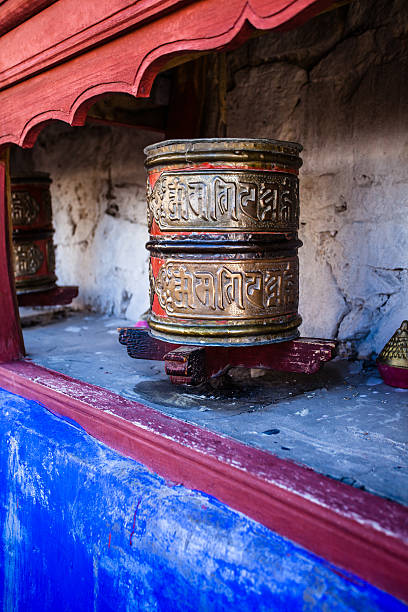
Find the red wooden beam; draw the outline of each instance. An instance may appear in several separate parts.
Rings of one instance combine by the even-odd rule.
[[[5,0],[0,3],[0,36],[6,32],[16,27],[58,0]]]
[[[8,168],[8,152],[4,148],[0,152],[0,362],[20,359],[25,353],[19,318],[14,281],[14,275],[11,256],[11,214],[9,205],[10,197],[10,192]]]
[[[136,359],[164,360],[167,374],[171,377],[171,381],[177,384],[197,384],[221,373],[231,367],[239,366],[253,368],[262,368],[281,371],[311,374],[315,373],[322,367],[323,363],[331,360],[334,356],[336,341],[330,340],[301,338],[286,342],[256,346],[205,347],[174,344],[161,341],[150,336],[146,327],[119,328],[119,342],[127,347],[129,356]]]
[[[187,487],[201,490],[340,567],[349,571],[408,603],[408,508],[319,474],[310,469],[276,457],[271,454],[165,415],[140,403],[129,400],[103,389],[71,378],[25,361],[0,365],[0,385],[10,391],[39,402],[55,413],[75,420],[89,433],[110,446],[147,466],[163,477]]]
[[[254,29],[269,30],[287,25],[296,26],[333,4],[333,0],[230,0],[224,3],[217,0],[108,0],[87,3],[87,11],[80,11],[81,0],[58,0],[19,26],[0,37],[0,144],[14,143],[28,147],[32,146],[40,130],[51,120],[65,121],[72,125],[83,125],[90,107],[98,97],[107,93],[123,92],[140,97],[148,97],[154,79],[160,71],[205,52],[227,48],[241,43],[250,36]]]

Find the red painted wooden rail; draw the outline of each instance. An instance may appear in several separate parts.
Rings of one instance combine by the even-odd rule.
[[[312,470],[220,435],[162,414],[155,410],[102,389],[25,361],[0,365],[0,386],[39,402],[55,413],[73,419],[92,435],[121,452],[139,461],[165,478],[188,487],[204,491],[342,568],[354,573],[399,598],[408,601],[408,509],[394,503],[318,474]]]
[[[9,191],[9,187],[7,183],[8,157],[6,151],[0,152],[0,362],[12,359],[20,359],[24,354],[24,348],[17,306],[17,302],[11,258],[11,217],[7,202]]]

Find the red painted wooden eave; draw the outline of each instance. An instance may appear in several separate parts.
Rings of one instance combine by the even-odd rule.
[[[0,4],[0,36],[19,25],[52,4],[58,0],[3,0]]]
[[[89,106],[95,98],[106,93],[120,92],[142,97],[148,96],[154,77],[178,56],[187,59],[196,54],[224,48],[244,42],[254,29],[265,30],[299,25],[333,4],[333,0],[233,0],[226,2],[215,0],[106,0],[88,4],[78,0],[58,0],[13,30],[0,37],[0,143],[31,147],[43,126],[50,120],[61,120],[73,125],[83,125]]]

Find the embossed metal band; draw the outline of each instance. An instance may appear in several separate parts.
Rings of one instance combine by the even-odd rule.
[[[145,164],[147,169],[162,167],[176,166],[183,167],[205,163],[210,163],[219,165],[223,163],[243,165],[263,164],[259,167],[275,166],[288,168],[288,170],[298,170],[303,163],[299,155],[303,147],[298,143],[268,139],[213,138],[205,139],[177,140],[169,140],[152,144],[144,149],[147,158]]]
[[[11,196],[12,194],[12,204],[11,208],[13,227],[14,232],[39,230],[40,228],[44,230],[52,228],[52,220],[51,197],[49,186],[49,181],[44,181],[37,183],[28,179],[26,184],[16,183],[12,183]]]
[[[294,232],[298,229],[299,209],[298,180],[294,175],[276,172],[230,169],[209,170],[163,171],[152,190],[148,180],[147,195],[149,229],[154,218],[161,230],[174,232],[189,231],[222,231],[247,230],[253,232]]]
[[[13,241],[14,261],[14,269],[17,293],[23,293],[44,290],[53,287],[56,281],[55,268],[55,255],[52,237],[28,241],[24,239],[18,242]]]
[[[34,197],[29,192],[21,191],[14,191],[12,194],[12,205],[11,209],[12,215],[12,221],[14,226],[19,225],[29,225],[36,221],[40,212],[40,208]]]
[[[17,277],[24,276],[34,275],[39,271],[43,264],[44,260],[44,254],[37,244],[33,242],[25,242],[23,243],[14,245],[15,263],[15,273]]]
[[[161,266],[155,279],[150,274],[151,293],[155,292],[161,307],[169,317],[178,317],[192,319],[234,319],[257,319],[262,320],[287,314],[297,312],[298,300],[298,261],[297,257],[283,259],[227,261],[169,259]]]

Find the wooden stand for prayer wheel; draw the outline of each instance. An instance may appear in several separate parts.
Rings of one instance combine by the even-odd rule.
[[[146,328],[138,327],[119,328],[119,342],[125,346],[130,357],[137,359],[145,359],[161,361],[165,361],[165,370],[173,384],[193,386],[206,382],[211,378],[224,373],[231,367],[261,368],[279,371],[312,374],[316,373],[323,365],[334,357],[336,341],[318,339],[300,338],[288,342],[266,344],[259,346],[235,347],[194,346],[171,344],[152,337]]]

